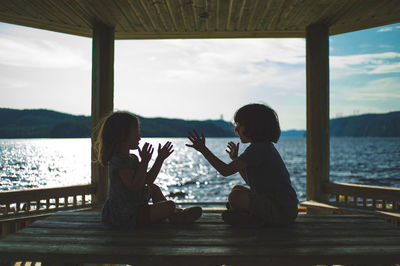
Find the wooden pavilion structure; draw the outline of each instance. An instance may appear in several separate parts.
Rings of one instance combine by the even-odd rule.
[[[400,1],[396,0],[237,0],[42,0],[38,1],[22,0],[0,0],[0,21],[20,25],[93,38],[92,77],[92,126],[96,125],[102,116],[113,109],[114,59],[114,41],[122,39],[166,39],[177,38],[181,39],[200,38],[274,38],[297,37],[306,39],[307,107],[307,200],[321,200],[326,197],[322,190],[322,184],[329,182],[329,36],[359,30],[400,22]],[[92,172],[92,183],[96,185],[94,198],[100,202],[106,198],[105,170],[93,165]]]
[[[329,182],[329,36],[391,24],[400,22],[400,0],[206,0],[42,0],[38,1],[26,0],[0,0],[0,21],[25,26],[93,38],[92,75],[92,142],[96,133],[94,129],[102,116],[113,110],[114,78],[114,40],[131,39],[253,38],[306,38],[307,150],[307,200],[317,202],[315,207],[338,211],[335,207],[318,204],[326,201],[330,195],[336,195],[337,201],[343,201],[348,205],[350,197],[353,201],[352,206],[357,207],[361,201],[362,206],[384,209],[390,205],[390,209],[400,212],[400,189],[370,187],[355,185],[333,184]],[[102,202],[107,197],[107,185],[106,170],[96,165],[92,165],[92,184],[88,185],[63,188],[4,193],[0,193],[0,203],[7,205],[5,215],[9,213],[11,203],[17,203],[16,212],[29,212],[31,203],[36,203],[36,212],[40,211],[41,200],[45,200],[45,209],[49,209],[51,199],[55,199],[55,208],[68,207],[68,197],[73,196],[73,206],[77,205],[77,196],[81,195],[81,202],[85,205],[86,194],[91,194],[93,202]],[[20,202],[27,202],[26,209],[20,208]],[[64,198],[64,204],[58,198]]]

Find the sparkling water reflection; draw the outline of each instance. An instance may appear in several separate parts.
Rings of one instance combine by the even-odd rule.
[[[90,183],[90,139],[21,139],[19,140],[0,140],[0,190],[12,190],[26,188],[37,188],[73,185]],[[330,180],[337,182],[343,182],[400,187],[400,138],[331,138],[331,161]],[[165,162],[157,181],[168,198],[181,201],[225,201],[230,190],[234,185],[244,183],[238,174],[228,177],[220,176],[198,152],[185,146],[186,138],[146,138],[140,143],[149,142],[156,146],[169,140],[173,142],[175,151]],[[300,200],[305,200],[306,172],[306,142],[304,138],[282,138],[276,146],[283,158],[291,175],[291,180]],[[238,142],[237,138],[209,138],[207,142],[208,147],[218,156],[226,162],[230,160],[225,150],[227,142],[232,141]],[[240,144],[240,153],[248,146]],[[156,151],[152,158],[154,162]]]

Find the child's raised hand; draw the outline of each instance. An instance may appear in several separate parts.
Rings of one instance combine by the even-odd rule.
[[[236,159],[238,156],[239,147],[239,143],[235,144],[235,143],[231,141],[231,142],[228,143],[226,151],[229,155],[232,160]]]
[[[169,141],[161,147],[161,144],[158,145],[158,158],[164,160],[170,156],[173,152],[173,146],[171,142]]]
[[[198,134],[196,130],[193,130],[194,135],[190,132],[188,132],[188,137],[192,144],[186,144],[186,146],[191,147],[195,149],[200,152],[204,151],[206,147],[205,142],[205,138],[203,133],[201,133],[201,138]]]
[[[149,162],[152,156],[154,149],[151,144],[150,144],[146,142],[143,146],[142,149],[138,148],[139,154],[141,158],[141,161],[147,163]]]

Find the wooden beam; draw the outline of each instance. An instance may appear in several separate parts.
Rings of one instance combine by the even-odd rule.
[[[95,25],[93,31],[92,72],[92,114],[91,118],[92,124],[92,171],[91,180],[96,188],[96,193],[92,195],[92,202],[102,202],[107,198],[108,182],[108,171],[107,167],[101,167],[100,165],[93,162],[96,157],[93,147],[97,136],[97,128],[99,123],[104,116],[113,111],[114,77],[114,29],[104,25]]]
[[[330,151],[329,146],[329,30],[328,26],[321,24],[314,24],[306,27],[306,53],[307,93],[307,183],[306,187],[307,200],[315,200],[319,201],[326,200],[327,195],[323,193],[322,184],[329,182],[329,155]]]

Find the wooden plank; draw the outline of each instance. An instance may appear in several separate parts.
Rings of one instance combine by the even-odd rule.
[[[60,12],[58,8],[52,7],[50,2],[41,1],[37,1],[33,2],[34,1],[28,1],[28,2],[24,4],[31,10],[37,10],[36,12],[40,13],[41,14],[48,19],[52,21],[56,21],[60,23],[69,24],[76,26],[76,24],[68,18],[64,16],[63,12]]]
[[[155,5],[153,1],[140,0],[140,2],[141,6],[145,13],[147,18],[148,18],[151,23],[152,27],[152,32],[163,32],[168,31],[165,27],[165,25],[160,18],[155,8]]]
[[[191,6],[192,8],[191,12],[192,14],[192,18],[194,26],[194,31],[199,31],[200,29],[200,18],[199,13],[200,15],[203,11],[204,10],[203,3],[198,4],[200,3],[199,2],[195,0],[192,0]],[[200,12],[200,13],[198,12],[199,10]]]
[[[329,223],[333,223],[342,226],[341,224],[347,224],[350,226],[358,222],[366,224],[373,223],[379,223],[383,224],[384,222],[380,219],[374,216],[368,215],[323,215],[328,217],[320,217],[321,215],[302,215],[297,218],[295,224],[292,226],[300,225],[304,226],[311,223],[316,223],[320,224]],[[72,216],[67,214],[65,215],[54,215],[39,223],[56,223],[60,222],[83,223],[81,224],[90,223],[100,223],[101,219],[100,215],[92,216],[88,216],[85,211],[77,215]],[[222,225],[223,220],[219,215],[211,216],[211,214],[203,214],[203,216],[192,225]],[[173,225],[167,222],[160,222],[160,224],[166,224]],[[184,226],[182,225],[175,225],[178,226]]]
[[[50,234],[63,234],[72,235],[76,234],[80,235],[82,234],[95,235],[93,234],[110,235],[124,233],[133,236],[159,237],[164,236],[186,236],[184,235],[198,236],[210,234],[220,237],[226,237],[233,233],[236,235],[248,235],[256,234],[262,237],[268,238],[272,235],[277,234],[284,236],[289,236],[293,234],[305,236],[324,236],[329,235],[342,236],[350,235],[354,236],[364,234],[377,236],[388,233],[393,234],[393,228],[390,224],[380,223],[363,223],[359,221],[350,221],[346,226],[346,223],[339,224],[318,222],[305,224],[299,223],[291,227],[268,227],[257,230],[246,228],[234,228],[224,224],[217,225],[211,224],[197,224],[184,226],[165,224],[154,225],[129,232],[110,230],[95,224],[89,224],[84,225],[80,224],[66,225],[66,223],[41,223],[37,222],[20,232],[26,234],[34,234],[39,232],[43,235]],[[352,223],[355,225],[348,225]]]
[[[174,25],[178,33],[179,32],[184,32],[186,31],[186,27],[184,19],[182,15],[181,8],[181,1],[175,0],[166,0],[169,12],[171,17],[174,18]]]
[[[144,23],[141,19],[141,18],[137,16],[135,12],[132,8],[130,2],[131,1],[121,1],[113,0],[118,7],[119,7],[120,11],[125,17],[127,21],[130,26],[130,28],[129,32],[143,32],[147,31],[147,28],[142,24]],[[115,36],[119,35],[116,31]]]
[[[174,26],[183,25],[177,20],[183,20],[181,9],[182,5],[191,6],[191,10],[186,20],[194,23],[193,29],[189,25],[175,31],[193,33],[188,35],[183,34],[183,38],[192,38],[204,31],[199,26],[198,14],[195,7],[199,0],[108,0],[66,1],[44,0],[39,2],[24,0],[3,0],[0,9],[0,21],[83,36],[91,36],[92,26],[96,23],[100,22],[116,28],[116,38],[139,38],[138,28],[132,27],[132,21],[143,20],[140,35],[150,32],[158,32],[157,37],[149,35],[149,39],[162,38],[171,38],[170,29],[167,24],[168,19],[162,20],[167,14],[171,15],[171,10],[178,10],[170,17],[177,22]],[[272,31],[274,36],[287,37],[289,34],[276,34],[282,31],[299,32],[299,37],[306,37],[305,29],[308,25],[318,23],[326,23],[330,28],[330,33],[335,34],[390,24],[400,22],[400,8],[397,1],[389,0],[375,1],[371,0],[327,1],[295,0],[270,0],[271,6],[264,9],[256,7],[248,8],[248,3],[253,3],[257,6],[266,4],[267,0],[203,0],[211,17],[203,22],[209,26],[207,30],[214,33],[222,31],[231,38],[242,35],[237,35],[231,24],[223,25],[228,21],[233,22],[233,16],[237,16],[236,12],[223,12],[225,3],[229,1],[229,5],[233,11],[235,5],[247,8],[240,8],[238,27],[239,32],[245,32],[251,17],[265,18],[257,29],[258,22],[254,19],[250,26],[255,29],[250,31],[253,35],[259,31]],[[170,12],[157,11],[157,6],[166,3]],[[147,16],[140,2],[147,6],[155,6],[148,9],[149,15],[155,9],[154,15]],[[125,5],[130,5],[131,10],[136,9],[133,13],[117,7]],[[155,24],[151,26],[151,18]],[[177,5],[177,9],[171,6]]]
[[[88,13],[79,8],[79,6],[75,5],[75,3],[71,1],[67,1],[49,0],[49,4],[50,4],[55,8],[59,9],[61,11],[59,12],[64,12],[65,17],[72,21],[76,24],[81,27],[87,28],[91,28],[93,24],[93,20],[92,22],[89,15],[88,17]]]
[[[0,259],[39,261],[50,263],[57,262],[61,259],[66,263],[129,263],[140,264],[144,263],[170,265],[187,265],[188,261],[195,265],[214,264],[297,264],[316,264],[327,263],[331,264],[368,263],[395,263],[400,260],[400,231],[373,216],[363,215],[301,215],[293,226],[285,227],[269,227],[258,229],[232,227],[222,222],[220,214],[206,213],[197,222],[187,225],[178,225],[163,223],[128,232],[107,230],[100,225],[100,212],[61,212],[41,221],[37,221],[30,226],[0,241]]]
[[[322,234],[343,235],[347,233],[354,235],[360,234],[360,232],[369,231],[375,231],[371,234],[377,235],[376,227],[384,225],[385,224],[361,224],[350,226],[343,225],[315,223],[306,225],[300,224],[290,228],[272,227],[260,229],[258,233],[266,237],[274,231],[281,233],[285,233],[289,232],[303,235],[310,234]],[[223,226],[208,224],[203,225],[187,226],[182,226],[158,225],[156,229],[155,226],[150,227],[146,230],[139,230],[132,231],[135,236],[135,234],[150,235],[179,235],[186,235],[200,236],[209,232],[216,231],[215,234],[221,236],[228,236],[234,232],[239,234],[254,233],[254,230],[238,230],[228,227],[227,225]],[[115,232],[117,231],[108,230],[99,224],[89,224],[75,223],[71,225],[62,222],[56,223],[40,223],[37,221],[30,226],[30,228],[36,228],[46,230],[63,228],[64,231],[73,233],[80,230],[91,231],[106,231]],[[386,225],[390,227],[383,228],[377,231],[381,233],[395,229],[392,225],[388,224]],[[332,233],[332,231],[341,231],[337,233]]]
[[[307,99],[307,134],[306,139],[307,145],[307,181],[306,188],[307,200],[326,201],[328,196],[322,191],[322,184],[329,182],[329,87],[329,42],[328,27],[321,24],[318,24],[307,27],[306,49]]]
[[[284,0],[280,1],[273,1],[275,2],[274,5],[270,5],[272,6],[270,7],[274,9],[273,15],[270,20],[267,27],[268,30],[280,30],[280,24],[283,20],[285,9],[288,5],[288,1],[291,1],[289,0]]]
[[[181,228],[167,229],[160,227],[156,229],[146,230],[137,230],[133,232],[114,231],[101,229],[87,229],[83,230],[79,229],[40,228],[26,228],[17,233],[19,234],[34,237],[38,235],[47,236],[83,236],[88,237],[97,236],[112,237],[127,236],[141,238],[154,238],[158,239],[167,238],[185,237],[200,238],[211,235],[215,238],[220,238],[225,239],[233,236],[238,238],[243,237],[247,237],[250,235],[257,235],[258,238],[272,239],[276,237],[290,239],[294,237],[299,238],[307,237],[326,238],[355,237],[363,236],[373,238],[399,236],[393,230],[397,230],[387,223],[388,228],[381,229],[377,226],[363,229],[342,230],[338,227],[329,228],[329,227],[313,229],[309,227],[293,229],[276,228],[264,229],[260,232],[253,230],[231,230],[213,227],[209,230],[218,230],[213,233],[208,230],[199,230],[198,227],[185,230]]]
[[[331,220],[335,220],[335,222],[341,220],[345,222],[349,219],[360,220],[369,219],[367,220],[374,221],[374,220],[381,221],[374,216],[368,215],[350,214],[348,215],[298,215],[296,221],[306,222],[312,220],[324,221]],[[85,211],[79,212],[61,211],[48,218],[48,220],[54,219],[61,220],[74,218],[78,217],[82,217],[84,219],[91,217],[93,218],[100,219],[101,217],[101,211]],[[222,221],[221,217],[221,213],[207,213],[203,212],[203,214],[197,222],[210,222],[208,221],[216,222],[220,222]]]
[[[114,1],[110,0],[106,0],[108,1],[99,1],[95,4],[101,7],[100,8],[104,10],[108,10],[109,15],[113,18],[109,20],[112,21],[112,25],[114,25],[115,31],[127,32],[132,30],[132,25],[128,19],[126,17],[126,13],[121,10],[119,5]]]
[[[271,5],[273,1],[260,1],[256,7],[255,6],[255,11],[252,17],[250,18],[249,23],[248,30],[255,31],[259,30],[263,30],[263,28],[260,28],[259,25],[264,18],[269,17],[270,19],[270,15],[272,12]]]
[[[348,219],[323,221],[316,219],[314,220],[305,222],[299,221],[290,228],[268,227],[260,229],[260,231],[269,233],[270,230],[276,230],[280,232],[285,230],[292,231],[298,231],[305,230],[309,233],[314,234],[314,232],[320,232],[327,229],[336,229],[342,232],[347,231],[355,231],[367,229],[375,230],[376,227],[385,226],[385,221],[381,219],[373,220]],[[229,226],[222,223],[222,220],[218,220],[220,221],[207,223],[203,222],[197,222],[192,225],[172,225],[166,222],[152,225],[142,229],[140,229],[144,232],[153,230],[158,231],[166,230],[166,235],[169,232],[176,233],[177,230],[182,231],[189,231],[195,229],[199,231],[215,230],[219,230],[221,235],[230,233],[234,229]],[[66,221],[59,221],[37,222],[32,225],[31,228],[54,229],[63,228],[72,232],[75,230],[79,230],[83,228],[94,231],[106,230],[101,224],[101,222],[96,220],[83,222],[70,219]]]
[[[274,11],[273,8],[271,8],[273,4],[277,3],[276,2],[272,0],[268,0],[270,1],[264,1],[265,4],[267,4],[264,8],[260,10],[261,12],[256,18],[253,24],[254,26],[253,30],[262,31],[266,29],[267,27],[265,24],[269,22],[272,16]]]
[[[207,21],[207,32],[217,32],[218,30],[218,22],[219,24],[218,15],[218,10],[219,0],[216,0],[212,1],[208,1],[207,4],[207,12],[208,16]]]
[[[132,17],[129,17],[133,20],[138,21],[136,25],[139,26],[141,26],[144,30],[144,32],[153,32],[154,30],[149,19],[145,14],[145,12],[140,4],[136,2],[131,1],[127,1],[129,5],[129,9],[127,10],[131,10],[133,15]]]
[[[121,40],[126,39],[191,39],[204,39],[227,38],[296,38],[304,36],[304,31],[297,30],[291,31],[259,31],[255,32],[251,31],[234,31],[228,32],[224,31],[220,32],[210,30],[205,33],[203,32],[179,32],[181,31],[169,33],[153,32],[126,33],[120,32],[116,33],[116,38]],[[211,23],[208,24],[212,27],[214,25]]]
[[[245,0],[241,1],[232,1],[234,0],[230,1],[229,12],[229,19],[227,25],[227,30],[230,31],[237,31],[240,24],[241,17],[243,13],[242,13],[244,6],[244,4]]]
[[[262,246],[263,248],[278,247],[285,248],[306,247],[313,247],[328,248],[332,246],[348,247],[355,246],[371,245],[380,246],[398,246],[399,240],[399,236],[383,236],[371,238],[370,236],[341,236],[333,238],[321,237],[313,237],[305,236],[301,238],[283,238],[273,234],[272,238],[261,238],[256,235],[244,236],[237,236],[217,237],[210,235],[205,235],[204,237],[194,238],[190,236],[166,236],[159,238],[155,237],[151,238],[147,237],[135,237],[123,235],[117,236],[112,235],[104,236],[94,235],[90,236],[86,235],[77,236],[73,235],[39,235],[34,237],[27,238],[27,235],[17,233],[10,235],[7,239],[7,243],[14,244],[22,243],[26,244],[30,243],[33,245],[36,243],[52,245],[88,245],[101,247],[108,246],[115,248],[122,246],[129,246],[133,247],[140,246],[207,246],[212,245],[218,247],[222,246],[241,247],[245,242],[247,247],[257,248]]]
[[[180,3],[180,7],[181,13],[183,18],[186,31],[192,32],[197,30],[194,16],[194,9],[193,11],[194,5],[193,0],[188,1],[186,0],[181,0]]]
[[[238,27],[239,31],[248,31],[249,29],[249,21],[251,21],[251,19],[255,12],[255,8],[258,1],[254,1],[248,0],[246,1],[245,2],[243,8],[242,6],[242,11],[241,11],[243,15],[241,16],[239,21],[238,23]]]
[[[337,222],[331,221],[317,221],[305,223],[299,222],[289,227],[274,227],[272,226],[259,229],[260,234],[274,230],[279,231],[297,231],[302,232],[302,230],[311,230],[320,231],[328,229],[332,230],[340,229],[341,231],[345,231],[371,229],[375,230],[376,227],[381,226],[390,226],[386,229],[393,229],[390,224],[385,224],[384,221],[378,222],[368,222],[360,220],[351,220],[350,218],[347,224],[346,221]],[[199,231],[216,230],[221,230],[221,234],[229,233],[233,231],[252,231],[251,229],[241,228],[242,229],[235,228],[221,222],[217,223],[195,223],[191,225],[184,225],[165,223],[154,224],[144,228],[140,228],[140,230],[134,230],[134,232],[142,231],[144,232],[153,230],[154,231],[162,231],[164,230],[173,232],[180,231],[190,231],[194,229]],[[59,228],[75,230],[80,229],[117,231],[107,229],[99,222],[79,222],[49,221],[41,220],[33,223],[29,228],[57,229]]]
[[[367,223],[383,223],[382,220],[370,215],[350,214],[352,215],[327,215],[299,215],[296,220],[296,224],[299,223],[304,224],[317,222],[318,223],[334,223],[338,224]],[[85,212],[59,212],[46,219],[48,221],[76,221],[99,222],[101,219],[101,212],[95,212],[87,211]],[[202,217],[194,223],[204,224],[208,223],[215,224],[222,224],[222,219],[221,214],[215,213],[203,213]]]
[[[286,18],[281,24],[281,29],[290,30],[294,30],[305,29],[307,25],[304,24],[304,17],[307,16],[307,6],[306,1],[308,0],[295,0],[291,3],[292,7],[292,8],[291,12],[287,14]],[[332,1],[328,3],[337,3],[337,1]]]
[[[239,11],[238,18],[236,23],[235,28],[236,31],[241,30],[242,30],[241,25],[243,16],[245,9],[246,4],[246,0],[243,0]]]
[[[167,32],[172,32],[176,31],[176,27],[174,21],[171,17],[170,15],[170,11],[168,9],[168,5],[166,1],[154,1],[153,4],[158,16],[160,17],[160,20],[163,25],[164,30]]]
[[[64,263],[79,263],[83,261],[90,263],[121,263],[140,264],[145,263],[155,265],[161,264],[166,265],[176,265],[187,264],[189,260],[194,265],[203,265],[208,263],[231,264],[257,263],[258,264],[283,263],[317,263],[323,261],[336,264],[349,263],[396,263],[400,258],[400,248],[397,246],[389,246],[379,247],[372,245],[367,245],[347,247],[342,247],[332,246],[328,248],[312,247],[301,247],[291,248],[271,247],[264,249],[256,249],[252,247],[243,246],[239,247],[229,246],[178,246],[168,247],[162,246],[140,247],[120,246],[116,249],[109,246],[73,245],[49,245],[38,243],[34,245],[22,243],[18,244],[8,243],[7,246],[0,242],[1,254],[8,254],[8,259],[15,260],[31,260],[51,262],[58,261],[63,258]],[[14,251],[18,249],[18,253]]]
[[[375,225],[379,223],[383,225],[384,223],[377,220],[368,221],[370,220],[351,219],[335,220],[329,220],[315,219],[312,221],[304,222],[298,221],[294,224],[288,227],[296,228],[305,227],[311,227],[320,228],[329,226],[334,227],[343,227],[343,230],[350,228],[360,228],[367,227],[371,226],[371,224]],[[31,227],[52,227],[56,228],[60,227],[67,228],[80,228],[81,226],[88,227],[92,226],[93,228],[95,227],[104,228],[100,221],[96,220],[89,221],[81,220],[83,221],[63,220],[56,220],[46,219],[35,222]],[[222,226],[222,220],[214,222],[196,222],[192,224],[184,225],[177,224],[173,224],[166,222],[161,222],[156,226],[169,226],[174,230],[177,228],[191,228],[194,226],[201,228],[217,228]],[[363,221],[363,223],[359,225],[354,223]],[[278,226],[268,226],[271,228],[275,228]]]

